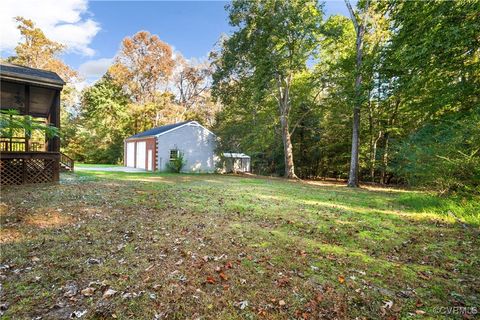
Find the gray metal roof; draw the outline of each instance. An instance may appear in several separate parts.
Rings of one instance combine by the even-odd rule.
[[[0,77],[3,79],[21,80],[27,82],[36,82],[48,85],[52,85],[58,87],[64,86],[65,82],[54,72],[22,66],[5,62],[0,62]]]
[[[173,129],[183,125],[190,122],[195,122],[193,121],[186,121],[177,123],[174,124],[166,125],[154,128],[134,135],[127,138],[128,139],[136,138],[140,138],[152,136],[155,136],[159,134]]]

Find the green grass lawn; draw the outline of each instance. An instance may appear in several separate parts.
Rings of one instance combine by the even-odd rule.
[[[31,318],[56,319],[68,318],[72,312],[86,312],[82,318],[153,319],[371,319],[463,318],[462,315],[446,315],[446,307],[479,307],[480,253],[478,203],[466,200],[458,201],[437,198],[426,193],[400,190],[372,188],[353,190],[337,184],[287,181],[276,179],[213,175],[190,175],[100,172],[65,174],[59,185],[2,188],[1,223],[1,262],[2,282],[1,301],[7,303],[3,317],[7,319]],[[468,223],[461,223],[453,215]]]

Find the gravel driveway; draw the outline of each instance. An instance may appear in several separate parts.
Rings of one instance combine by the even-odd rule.
[[[74,171],[102,171],[123,172],[146,172],[146,170],[142,169],[125,167],[119,166],[113,166],[109,167],[103,166],[96,167],[92,166],[76,166]]]

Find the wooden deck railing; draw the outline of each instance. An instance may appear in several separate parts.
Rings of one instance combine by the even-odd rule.
[[[61,166],[65,169],[73,172],[74,170],[74,160],[63,153],[60,153],[61,157],[60,158],[60,162]]]
[[[24,137],[18,137],[6,138],[2,137],[0,140],[0,151],[5,152],[22,152],[27,150],[26,146],[28,140]],[[28,151],[32,151],[37,152],[45,151],[45,143],[43,142],[29,140],[29,146]]]

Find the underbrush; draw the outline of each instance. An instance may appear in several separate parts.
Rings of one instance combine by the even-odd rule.
[[[407,206],[410,210],[418,212],[426,212],[433,213],[445,216],[451,216],[462,221],[462,222],[476,226],[480,226],[480,196],[467,197],[458,195],[446,197],[442,197],[437,195],[425,193],[406,193],[408,194],[402,195],[398,198],[398,202],[403,205]]]

